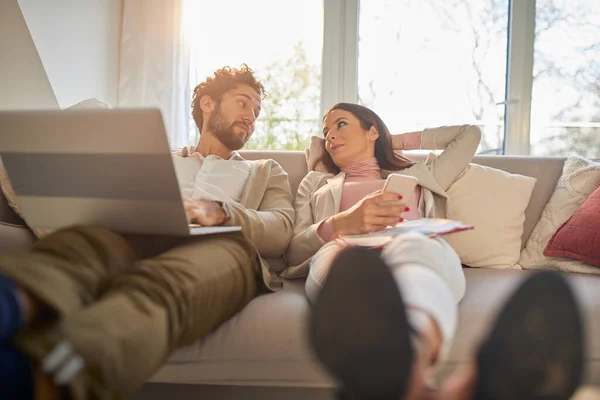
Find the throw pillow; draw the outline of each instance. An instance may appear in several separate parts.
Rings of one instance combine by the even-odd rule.
[[[64,109],[65,110],[87,109],[108,108],[112,108],[109,104],[95,98],[90,98],[77,103],[69,107]]]
[[[325,148],[325,139],[315,136],[311,136],[310,141],[309,147],[305,149],[305,154],[308,170],[308,171],[325,172],[330,172],[327,164],[323,160],[327,155]]]
[[[550,240],[543,253],[546,256],[572,258],[600,267],[600,185],[588,198],[569,220],[562,225],[555,233]]]
[[[585,201],[589,196],[600,184],[600,162],[596,162],[575,155],[566,159],[563,172],[551,197],[546,205],[538,222],[534,228],[520,256],[519,263],[523,269],[551,269],[569,272],[600,274],[599,268],[577,260],[546,257],[543,252],[552,236],[575,212]]]
[[[444,238],[455,250],[463,263],[471,267],[502,269],[520,268],[517,264],[520,252],[525,218],[525,212],[537,179],[530,177],[506,172],[502,170],[475,164],[471,164],[448,189],[447,193],[449,197],[446,213],[448,219],[457,220],[474,226],[474,230],[448,235]]]

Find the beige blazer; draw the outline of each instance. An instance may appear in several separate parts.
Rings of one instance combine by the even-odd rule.
[[[251,169],[243,191],[240,203],[228,203],[232,218],[225,225],[238,225],[242,227],[242,232],[256,248],[260,257],[264,283],[270,290],[276,290],[282,288],[282,283],[275,273],[270,271],[269,265],[263,258],[275,258],[283,255],[293,234],[294,220],[295,213],[292,202],[293,197],[287,174],[277,162],[271,159],[248,161]]]
[[[421,139],[421,149],[444,150],[440,155],[430,154],[425,161],[419,162],[407,169],[402,170],[402,173],[416,177],[422,187],[419,208],[420,216],[432,218],[445,218],[448,199],[446,191],[468,166],[472,159],[480,142],[481,134],[479,127],[468,125],[446,126],[424,130]],[[310,259],[325,243],[316,232],[323,220],[339,212],[345,173],[334,174],[310,171],[300,183],[293,207],[296,211],[294,234],[285,254],[286,263],[290,266],[280,275],[286,278],[301,278],[308,274]],[[382,171],[382,178],[386,178],[392,171]]]

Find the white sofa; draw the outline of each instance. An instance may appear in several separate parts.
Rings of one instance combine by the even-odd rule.
[[[287,280],[282,291],[256,298],[241,312],[216,330],[193,345],[176,351],[165,366],[156,373],[138,395],[138,399],[226,399],[230,398],[291,399],[325,399],[331,397],[332,381],[316,362],[308,347],[305,336],[305,321],[309,308],[304,292],[304,280]],[[459,327],[448,361],[438,376],[444,377],[460,364],[467,361],[497,309],[516,285],[529,272],[517,270],[493,270],[466,268],[467,292],[460,305]],[[473,162],[510,172],[535,177],[537,181],[527,210],[522,240],[524,244],[552,193],[562,169],[565,158],[549,158],[502,156],[477,156]],[[581,303],[586,321],[587,343],[585,383],[593,386],[600,384],[600,276],[569,274],[569,278]],[[27,247],[33,240],[32,235],[10,211],[5,204],[0,203],[0,243],[0,249]],[[249,159],[272,158],[278,161],[289,174],[293,192],[307,171],[303,152],[244,151],[243,156]],[[285,267],[282,259],[273,260],[273,266]]]

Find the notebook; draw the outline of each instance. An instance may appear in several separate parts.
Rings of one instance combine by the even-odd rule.
[[[409,232],[417,232],[430,237],[440,236],[463,231],[473,229],[473,226],[465,224],[459,221],[445,219],[431,218],[422,218],[416,220],[400,222],[396,225],[377,232],[365,234],[340,236],[339,240],[348,245],[353,245],[367,247],[380,247],[384,246],[391,241],[398,235]]]

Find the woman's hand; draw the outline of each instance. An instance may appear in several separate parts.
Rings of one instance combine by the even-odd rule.
[[[379,231],[383,229],[387,226],[392,226],[402,221],[402,213],[409,210],[402,201],[402,197],[398,193],[377,191],[365,197],[349,209],[333,216],[332,221],[332,228],[336,236],[342,235],[361,234]]]

